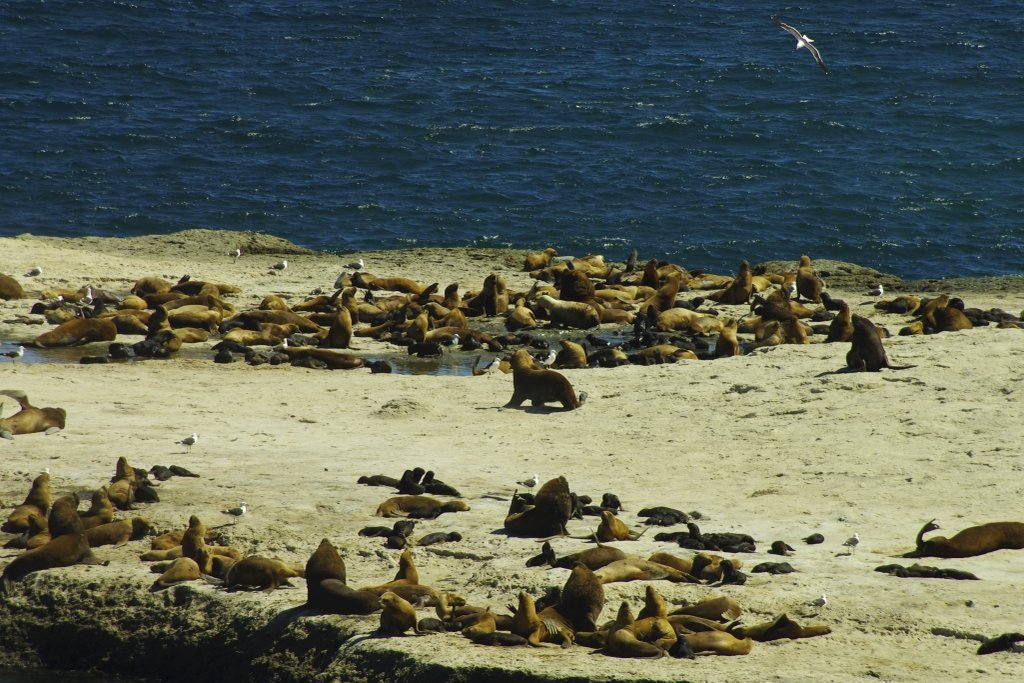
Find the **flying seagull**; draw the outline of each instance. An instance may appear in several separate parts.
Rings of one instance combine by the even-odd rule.
[[[781,28],[793,36],[797,41],[796,49],[806,47],[824,73],[828,74],[828,69],[822,58],[818,49],[812,44],[813,40],[795,28],[781,21],[776,17],[772,17],[773,24]]]

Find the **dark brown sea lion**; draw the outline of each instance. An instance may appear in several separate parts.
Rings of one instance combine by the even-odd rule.
[[[526,566],[535,566],[545,563],[552,567],[571,569],[575,563],[580,562],[595,571],[600,568],[615,561],[626,558],[627,554],[619,548],[598,544],[597,548],[591,548],[559,557],[556,556],[549,542],[545,541],[540,555],[528,562]]]
[[[0,531],[11,533],[20,533],[26,531],[29,527],[29,519],[33,514],[44,518],[48,515],[52,500],[50,485],[50,476],[47,471],[35,477],[23,503],[15,508],[9,515],[7,521],[0,527]]]
[[[752,276],[748,261],[742,260],[736,277],[729,286],[722,290],[711,292],[706,295],[708,299],[724,304],[748,304],[753,291]]]
[[[195,560],[203,573],[209,574],[211,569],[210,564],[210,554],[205,541],[207,529],[197,515],[190,515],[189,524],[183,535],[181,544],[183,557],[188,557]]]
[[[352,317],[350,311],[343,306],[339,306],[335,312],[331,325],[326,335],[317,345],[321,348],[330,348],[345,349],[349,347],[353,332],[353,326]]]
[[[903,366],[895,366],[891,364],[884,349],[877,329],[871,321],[858,315],[852,315],[852,321],[854,329],[852,339],[852,346],[846,357],[848,367],[853,371],[868,371],[877,372],[883,368],[896,369],[905,369],[915,367],[911,365]]]
[[[427,496],[417,495],[393,497],[380,504],[375,514],[384,517],[410,517],[422,519],[432,519],[446,512],[469,511],[469,506],[462,500],[441,501]]]
[[[19,411],[6,418],[0,418],[0,431],[8,432],[12,435],[28,434],[42,432],[48,434],[54,433],[64,428],[66,423],[66,413],[65,409],[52,407],[38,408],[31,405],[25,392],[18,390],[2,390],[0,394],[6,395],[15,399],[21,407]]]
[[[248,556],[234,563],[227,569],[224,579],[224,586],[229,589],[238,586],[256,587],[268,591],[272,591],[283,585],[291,587],[290,578],[303,576],[304,571],[277,559],[254,556]]]
[[[117,328],[114,322],[108,318],[87,318],[71,320],[62,323],[52,330],[39,335],[34,340],[25,342],[38,348],[70,346],[102,341],[113,341],[117,335]]]
[[[346,570],[344,562],[333,545],[325,537],[306,563],[305,574],[307,589],[307,606],[338,614],[370,614],[380,609],[379,596],[375,593],[364,591],[358,591],[346,585]]]
[[[130,518],[97,525],[85,530],[85,534],[90,547],[94,548],[103,545],[120,545],[132,540],[141,539],[152,531],[152,523],[141,517]]]
[[[563,475],[550,480],[543,485],[534,498],[534,505],[517,510],[518,496],[514,495],[509,512],[504,521],[504,527],[509,535],[525,537],[546,537],[566,534],[565,527],[572,513],[573,506],[572,497],[567,481]]]
[[[605,596],[602,584],[591,570],[581,563],[577,563],[572,569],[570,575],[562,589],[560,601],[557,607],[558,611],[568,619],[574,631],[596,631],[596,624],[604,605]]]
[[[831,628],[825,625],[802,626],[786,614],[782,614],[771,621],[749,626],[740,625],[729,629],[731,633],[739,638],[750,638],[759,642],[766,642],[781,639],[796,639],[814,637],[831,633]]]
[[[86,529],[113,521],[113,517],[114,509],[107,492],[106,487],[100,487],[93,492],[91,499],[91,505],[89,510],[80,514],[83,524]]]
[[[903,557],[925,557],[958,558],[976,556],[1003,549],[1024,549],[1024,523],[1016,522],[994,522],[966,528],[949,538],[938,536],[923,540],[924,533],[940,528],[931,520],[922,527],[917,536],[916,549]]]
[[[572,410],[582,406],[583,400],[578,399],[567,377],[555,371],[539,368],[526,349],[520,349],[512,355],[511,363],[513,370],[513,395],[504,407],[519,407],[526,400],[530,400],[533,406],[539,406],[549,402],[560,402],[565,410]]]

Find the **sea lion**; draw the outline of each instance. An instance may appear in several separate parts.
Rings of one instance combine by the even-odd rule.
[[[20,579],[30,572],[78,564],[106,564],[97,559],[90,549],[77,512],[77,498],[73,496],[63,496],[54,502],[48,518],[48,525],[52,537],[50,541],[39,547],[25,552],[15,558],[3,569],[2,582],[4,590],[9,590],[12,582]]]
[[[814,303],[821,303],[822,281],[815,276],[811,267],[811,259],[807,256],[802,254],[796,276],[797,296],[805,298]]]
[[[66,413],[65,409],[52,407],[38,408],[31,405],[25,392],[18,390],[2,390],[0,394],[9,396],[17,401],[20,407],[19,411],[6,418],[0,418],[0,432],[8,432],[12,435],[28,434],[42,432],[50,435],[65,428],[66,420]]]
[[[15,508],[9,515],[7,521],[0,527],[0,531],[11,533],[20,533],[26,531],[29,527],[29,516],[36,515],[46,517],[50,509],[52,498],[50,487],[50,476],[48,472],[44,472],[33,479],[32,485],[23,503]]]
[[[527,566],[534,566],[545,563],[552,567],[571,569],[574,564],[578,562],[595,571],[613,562],[626,558],[627,554],[619,548],[598,544],[597,548],[591,548],[557,558],[549,542],[545,541],[540,555],[527,562]]]
[[[357,591],[346,585],[346,568],[343,560],[328,539],[324,538],[306,563],[305,574],[307,589],[307,606],[338,614],[369,614],[380,609],[378,594],[364,591]]]
[[[257,587],[269,592],[274,590],[283,585],[293,587],[288,579],[303,575],[304,571],[287,564],[278,559],[266,558],[258,556],[248,556],[234,563],[227,569],[224,579],[224,586],[229,589],[239,586],[250,586]]]
[[[393,592],[387,591],[380,596],[380,603],[382,610],[380,617],[380,631],[392,635],[400,635],[411,629],[416,630],[416,611],[410,603]]]
[[[750,638],[759,642],[766,642],[781,639],[797,639],[814,637],[831,633],[831,628],[825,625],[802,626],[786,614],[782,614],[771,621],[749,626],[739,625],[729,629],[731,633],[739,638]]]
[[[562,347],[551,366],[554,369],[579,369],[588,367],[588,359],[585,347],[571,340],[564,339],[559,342]]]
[[[868,371],[877,372],[883,368],[896,369],[905,369],[914,367],[913,365],[895,366],[891,364],[884,349],[877,329],[871,321],[858,315],[852,315],[852,321],[854,328],[851,348],[846,357],[848,368],[853,371]]]
[[[510,630],[513,634],[526,638],[530,645],[539,646],[543,643],[555,643],[567,648],[573,641],[573,630],[562,615],[554,608],[545,609],[545,620],[541,619],[536,610],[536,604],[532,596],[525,591],[520,591],[518,598],[518,606],[513,616],[510,626]]]
[[[523,271],[529,271],[538,270],[546,267],[550,264],[552,257],[559,255],[557,250],[551,247],[547,247],[543,252],[537,253],[528,253],[524,259]]]
[[[577,396],[568,379],[557,371],[539,368],[526,349],[519,349],[512,355],[511,362],[513,370],[513,395],[504,407],[520,407],[523,401],[528,400],[536,407],[549,402],[560,402],[565,410],[574,410],[584,403]]]
[[[364,359],[353,354],[339,352],[325,349],[302,347],[287,347],[282,350],[293,363],[305,359],[315,359],[324,362],[329,369],[352,369],[362,367],[367,363]]]
[[[1024,549],[1024,523],[1016,522],[994,522],[966,528],[949,538],[936,536],[924,541],[923,534],[940,528],[932,519],[922,527],[917,536],[915,550],[905,554],[904,557],[928,557],[955,558],[972,557],[1003,549]]]
[[[596,540],[600,542],[622,541],[629,540],[636,540],[642,536],[647,530],[646,528],[642,531],[638,533],[629,529],[627,525],[619,519],[610,510],[603,510],[600,514],[601,521],[595,534]]]
[[[735,620],[742,614],[743,610],[735,600],[726,596],[721,596],[714,598],[710,598],[695,604],[681,606],[672,612],[672,616],[689,616],[711,620]]]
[[[0,299],[7,300],[13,300],[25,298],[25,293],[23,288],[15,278],[4,274],[0,274]]]
[[[467,638],[475,642],[482,640],[487,636],[494,633],[497,629],[497,625],[495,617],[488,606],[484,612],[480,614],[472,624],[462,629],[462,635]]]
[[[633,625],[633,630],[638,639],[644,642],[651,643],[668,653],[676,643],[678,638],[674,627],[667,619],[667,608],[664,600],[653,586],[647,585],[645,595],[645,604]]]
[[[851,310],[848,304],[843,303],[838,314],[829,325],[829,331],[825,342],[843,342],[852,341],[854,333]]]
[[[695,633],[687,633],[682,636],[695,652],[708,652],[719,655],[748,655],[752,648],[752,639],[748,637],[740,639],[725,631],[712,630]]]
[[[375,514],[382,517],[403,517],[407,516],[419,519],[432,519],[446,512],[469,511],[469,507],[465,502],[460,500],[442,501],[422,495],[411,495],[390,498],[379,505]]]
[[[743,260],[739,267],[736,278],[724,289],[708,293],[707,298],[723,304],[748,304],[753,293],[752,275],[748,261]]]
[[[596,631],[596,622],[603,608],[605,597],[602,583],[591,570],[581,563],[577,563],[572,569],[570,575],[562,589],[560,601],[557,607],[559,613],[567,618],[574,631]]]
[[[209,553],[206,547],[205,538],[207,529],[197,515],[190,515],[189,524],[182,537],[182,556],[194,559],[204,574],[210,574]]]
[[[117,335],[117,328],[114,322],[108,318],[86,318],[69,320],[25,343],[39,348],[71,346],[101,341],[113,341]]]
[[[533,506],[520,509],[513,509],[522,499],[515,494],[510,505],[510,510],[504,521],[504,527],[509,535],[524,537],[545,537],[565,534],[567,522],[572,514],[573,505],[571,492],[564,475],[547,481],[535,496]]]
[[[598,326],[601,322],[600,313],[591,304],[578,301],[564,301],[545,294],[537,298],[537,306],[545,311],[552,325],[559,327],[565,327],[581,329],[587,329]]]
[[[323,348],[330,348],[345,349],[349,347],[353,332],[353,323],[351,314],[349,310],[343,306],[339,306],[335,312],[329,329],[325,337],[319,342],[318,347]]]
[[[170,564],[156,580],[151,587],[150,591],[155,591],[163,589],[177,583],[201,578],[201,573],[198,564],[190,558],[176,558]]]
[[[669,566],[632,556],[627,557],[609,563],[594,571],[594,575],[602,584],[643,580],[655,580],[666,579],[670,581],[694,583],[698,581],[693,576]]]
[[[604,652],[613,656],[631,658],[660,658],[666,654],[664,650],[651,643],[644,642],[637,637],[633,629],[634,625],[634,619],[628,603],[624,600],[620,606],[616,619],[608,631]]]
[[[730,357],[740,355],[741,349],[737,336],[738,321],[733,318],[726,318],[723,322],[717,339],[715,345],[714,358]]]
[[[90,547],[94,548],[103,545],[121,545],[131,540],[141,539],[152,531],[152,524],[149,520],[139,517],[130,518],[97,525],[85,530],[85,534]]]
[[[36,548],[50,541],[52,537],[49,532],[47,524],[47,518],[43,515],[34,512],[28,516],[28,527],[24,532],[5,543],[3,547],[6,549],[31,549]]]

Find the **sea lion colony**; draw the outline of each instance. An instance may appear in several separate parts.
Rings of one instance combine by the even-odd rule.
[[[719,276],[652,259],[640,270],[605,262],[602,256],[559,259],[551,248],[525,258],[535,285],[525,291],[510,291],[501,273],[487,275],[480,289],[459,294],[459,285],[422,284],[406,277],[379,277],[364,271],[339,276],[333,294],[315,293],[293,304],[278,295],[265,295],[256,307],[240,310],[228,300],[241,294],[236,286],[181,277],[176,283],[152,275],[139,278],[128,292],[113,292],[90,287],[45,289],[20,321],[37,324],[39,315],[56,327],[23,342],[29,346],[46,347],[111,342],[104,354],[81,358],[84,364],[131,358],[169,358],[185,344],[207,344],[219,364],[233,362],[240,356],[252,365],[289,364],[310,368],[392,370],[387,358],[396,346],[425,358],[459,351],[477,354],[473,374],[483,373],[484,353],[495,354],[502,371],[515,373],[515,389],[507,405],[559,403],[568,411],[584,403],[557,369],[723,358],[778,344],[805,344],[817,337],[829,342],[849,342],[848,371],[893,368],[880,341],[890,332],[850,313],[849,305],[830,296],[805,254],[795,272],[755,274],[745,260],[735,276]],[[967,307],[963,301],[946,294],[929,299],[905,294],[873,304],[877,310],[913,316],[898,334],[927,334],[993,324],[1004,327],[1024,327],[1021,319],[998,309],[985,311]],[[348,351],[354,338],[388,342],[377,359]],[[568,331],[557,354],[536,331],[543,328]],[[13,285],[7,289],[10,299],[26,295]],[[142,336],[138,342],[118,341],[121,336]],[[530,358],[513,352],[528,349]]]
[[[469,604],[453,592],[423,582],[411,548],[435,543],[427,538],[442,532],[413,537],[416,520],[401,520],[392,527],[366,527],[358,535],[400,537],[398,569],[391,580],[353,588],[349,566],[335,544],[325,538],[303,566],[218,544],[220,533],[192,514],[185,528],[158,533],[144,517],[114,519],[115,509],[132,512],[138,507],[136,492],[156,486],[145,470],[134,468],[121,456],[109,483],[95,489],[89,509],[80,513],[77,494],[54,497],[48,472],[35,477],[23,503],[11,510],[2,530],[17,535],[6,548],[28,548],[9,561],[3,570],[3,594],[9,594],[30,573],[77,564],[108,564],[92,550],[98,546],[152,540],[140,557],[157,576],[150,591],[159,592],[179,583],[203,579],[228,591],[243,589],[270,591],[293,586],[292,578],[306,581],[306,607],[315,612],[367,616],[367,628],[386,636],[457,632],[475,644],[492,646],[587,647],[614,657],[649,658],[693,658],[696,654],[747,655],[755,642],[823,636],[832,632],[829,625],[801,623],[784,612],[765,622],[744,623],[742,606],[732,597],[714,596],[695,603],[670,606],[652,582],[744,586],[743,560],[714,553],[755,553],[756,539],[737,532],[702,532],[695,523],[702,515],[665,506],[642,508],[636,516],[647,527],[687,524],[687,531],[658,534],[657,539],[691,550],[683,554],[661,551],[644,558],[601,541],[600,528],[607,528],[615,540],[625,541],[642,534],[618,518],[623,506],[617,495],[606,492],[596,506],[590,497],[572,491],[564,475],[545,482],[535,494],[513,493],[502,527],[508,536],[567,536],[569,520],[600,516],[595,546],[560,558],[546,539],[538,556],[524,559],[527,567],[562,567],[572,570],[566,582],[536,597],[525,591],[508,596],[508,614]],[[922,540],[923,534],[938,528],[932,520],[923,527],[909,556],[966,557],[999,550],[1024,548],[1024,523],[991,523],[965,529],[951,539]],[[458,498],[443,503],[425,495],[425,482],[451,488],[420,467],[397,476],[364,475],[354,483],[417,492],[383,501],[382,508],[424,513],[420,519],[435,519],[442,506],[471,514],[470,506]],[[648,582],[642,607],[622,601],[613,620],[604,613],[606,584],[633,581]],[[875,570],[900,576],[978,580],[972,573],[946,568],[886,565]],[[791,556],[795,551],[783,541],[775,541],[770,552]],[[790,563],[762,563],[753,572],[781,573],[764,566]],[[437,617],[418,617],[417,610],[431,610]],[[109,492],[124,489],[115,506]],[[821,620],[825,615],[820,610],[803,616]]]

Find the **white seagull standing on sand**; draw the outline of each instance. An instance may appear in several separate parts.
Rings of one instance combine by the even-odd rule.
[[[364,268],[365,264],[363,259],[359,258],[357,261],[351,262],[345,265],[346,268],[356,270],[360,270]]]
[[[847,539],[843,544],[846,547],[850,548],[851,555],[855,549],[859,544],[860,540],[859,538],[859,534],[855,532],[853,536]]]
[[[79,304],[86,306],[88,306],[92,304],[94,300],[91,285],[87,287],[86,292],[79,300]]]
[[[868,294],[872,296],[878,297],[882,296],[884,292],[883,285],[879,282]]]
[[[223,515],[224,514],[232,515],[238,517],[243,516],[247,511],[247,502],[242,501],[238,507],[233,507],[222,511]]]
[[[198,440],[198,436],[196,433],[192,433],[191,436],[185,438],[175,443],[183,445],[187,447],[188,452],[191,452],[191,448],[196,444]]]
[[[25,277],[33,277],[38,276],[42,274],[42,269],[38,266],[34,266],[25,273]]]
[[[230,252],[229,251],[229,255],[236,259],[240,257],[242,253],[240,248],[237,248]]]
[[[814,41],[792,26],[780,21],[777,17],[772,17],[773,24],[781,28],[791,34],[797,41],[796,49],[806,47],[824,73],[829,74],[828,69],[823,60],[817,48],[812,44]]]
[[[287,269],[288,265],[287,260],[283,260],[279,262],[272,265],[271,268],[277,270],[283,270]]]
[[[532,478],[516,482],[519,483],[518,484],[527,488],[532,488],[536,486],[539,482],[539,476],[535,473]]]
[[[821,593],[820,597],[807,604],[814,607],[823,608],[827,605],[827,599],[825,593]]]

